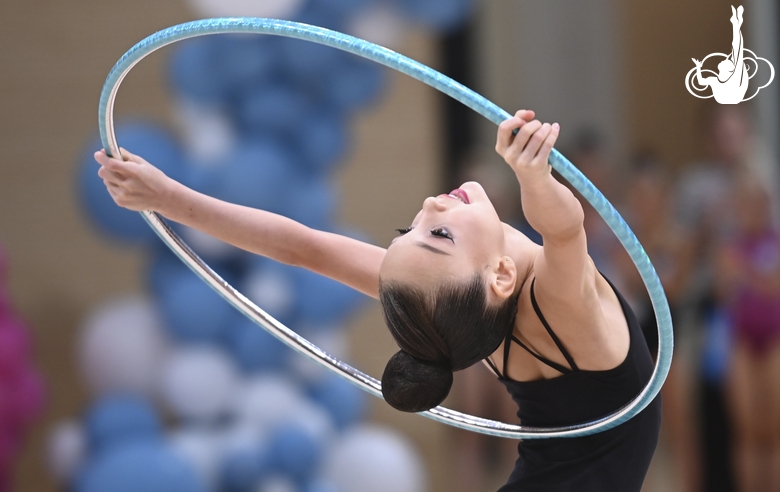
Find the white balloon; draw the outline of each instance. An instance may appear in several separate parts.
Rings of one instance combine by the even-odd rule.
[[[91,313],[84,323],[79,342],[79,359],[82,372],[91,389],[99,393],[114,391],[126,391],[152,395],[155,389],[161,363],[167,351],[167,345],[159,315],[153,303],[146,297],[133,295],[115,299],[104,304]]]
[[[226,413],[234,396],[238,381],[238,371],[233,361],[224,351],[212,346],[192,346],[178,348],[171,352],[164,365],[161,381],[161,394],[164,400],[176,415],[185,419],[200,421],[212,420]]]
[[[386,2],[378,2],[358,12],[352,19],[347,29],[348,33],[355,36],[391,49],[398,49],[406,37],[406,22],[400,12],[390,4]]]
[[[172,451],[192,465],[208,489],[216,489],[218,485],[221,460],[220,437],[217,432],[205,428],[191,427],[179,429],[170,434],[168,438]]]
[[[296,14],[303,3],[303,0],[190,0],[191,6],[201,15],[205,17],[266,17],[273,18],[288,19],[292,17]]]
[[[87,441],[83,427],[80,423],[73,421],[66,421],[58,424],[52,431],[49,436],[47,448],[47,459],[50,470],[54,477],[64,482],[69,481],[80,468],[85,461],[87,450]]]
[[[236,393],[233,409],[238,419],[252,426],[260,432],[266,433],[271,429],[282,423],[300,407],[306,404],[306,400],[294,381],[283,376],[268,374],[259,374],[248,379],[243,382]]]
[[[236,420],[219,430],[219,438],[218,447],[220,455],[224,457],[232,453],[253,449],[267,444],[267,435],[259,430],[248,422]]]
[[[292,409],[285,419],[283,423],[288,423],[302,429],[308,433],[316,440],[323,443],[325,446],[329,446],[336,437],[336,428],[332,417],[325,408],[311,400],[307,399],[303,399],[296,407]]]
[[[297,332],[322,349],[328,354],[341,360],[348,359],[350,347],[349,338],[345,330],[340,328],[330,326],[324,327],[311,327],[303,326]],[[321,380],[331,372],[320,364],[306,357],[295,357],[291,359],[291,367],[295,374],[303,380],[311,383],[315,383]]]
[[[421,458],[409,441],[397,433],[375,425],[361,425],[348,430],[326,455],[323,477],[335,486],[341,492],[363,492],[367,490],[374,492],[423,492],[426,488],[426,477]]]
[[[298,489],[294,482],[283,476],[272,476],[262,480],[254,492],[298,492]]]
[[[292,308],[295,298],[295,288],[290,278],[279,271],[272,269],[255,268],[249,271],[244,280],[242,290],[249,299],[273,316],[281,316]]]
[[[191,162],[200,167],[211,168],[224,164],[229,153],[235,146],[238,137],[228,114],[222,108],[197,102],[186,98],[178,98],[173,107],[175,120],[182,136],[185,148],[191,158]]]

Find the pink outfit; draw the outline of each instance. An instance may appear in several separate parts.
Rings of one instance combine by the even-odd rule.
[[[762,353],[774,342],[780,340],[780,291],[770,293],[762,281],[777,275],[780,268],[780,237],[776,232],[770,231],[760,236],[741,240],[737,244],[737,250],[749,280],[739,287],[731,307],[736,337],[748,344],[755,353]]]

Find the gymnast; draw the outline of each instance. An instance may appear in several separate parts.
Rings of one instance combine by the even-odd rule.
[[[569,189],[555,179],[547,160],[559,134],[559,125],[538,122],[533,111],[521,110],[498,126],[496,149],[514,171],[522,190],[522,207],[527,220],[543,238],[542,247],[500,220],[481,185],[469,181],[450,193],[427,198],[418,214],[385,249],[336,234],[314,230],[282,216],[217,200],[178,184],[143,159],[122,149],[123,161],[97,151],[98,172],[117,204],[132,210],[153,210],[172,220],[200,230],[245,250],[325,275],[380,300],[386,324],[401,350],[391,357],[382,376],[382,395],[396,409],[416,413],[439,405],[450,392],[454,372],[482,361],[495,373],[518,405],[521,424],[540,427],[566,426],[595,420],[617,411],[640,392],[651,377],[653,363],[638,323],[625,299],[595,267],[587,252],[582,206]],[[520,456],[508,481],[499,491],[640,492],[658,437],[661,416],[659,396],[632,420],[604,432],[579,438],[523,441],[518,446]]]

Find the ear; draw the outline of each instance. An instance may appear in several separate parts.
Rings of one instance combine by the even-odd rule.
[[[509,256],[504,256],[499,259],[490,276],[490,287],[494,294],[501,300],[509,298],[514,292],[517,280],[517,269],[513,260]]]

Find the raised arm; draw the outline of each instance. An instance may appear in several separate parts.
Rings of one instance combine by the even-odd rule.
[[[560,131],[558,124],[543,123],[533,119],[533,111],[521,111],[501,124],[498,132],[496,149],[515,172],[521,187],[523,211],[530,225],[541,234],[543,241],[543,252],[535,259],[534,268],[538,286],[547,296],[568,304],[580,304],[584,297],[593,298],[595,282],[595,268],[587,253],[587,243],[583,225],[584,213],[581,205],[571,191],[553,177],[547,160]],[[513,137],[513,130],[518,129],[517,135]]]
[[[225,202],[200,193],[173,180],[142,158],[123,150],[124,161],[108,157],[103,151],[95,153],[95,159],[102,166],[98,173],[105,183],[109,192],[118,205],[135,211],[152,210],[171,220],[199,230],[242,249],[288,264],[305,268],[329,277],[373,297],[378,297],[379,268],[386,251],[382,248],[339,235],[316,230],[277,214]]]

